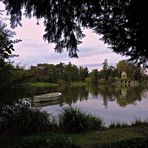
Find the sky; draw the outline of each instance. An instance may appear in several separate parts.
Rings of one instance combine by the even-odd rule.
[[[100,69],[104,60],[104,59],[108,59],[108,64],[111,65],[116,65],[117,62],[126,58],[115,53],[106,45],[100,40],[101,36],[93,32],[92,30],[88,29],[84,30],[85,35],[86,35],[84,39],[82,39],[82,43],[78,47],[79,51],[78,54],[79,58],[72,58],[68,57],[68,52],[58,53],[57,54],[54,50],[54,44],[49,44],[43,40],[44,28],[42,21],[38,22],[41,24],[37,25],[36,26],[37,21],[33,18],[29,19],[23,17],[22,22],[22,27],[19,26],[13,30],[16,32],[15,38],[20,39],[23,41],[15,45],[15,50],[14,54],[16,54],[20,56],[15,58],[14,57],[15,64],[19,64],[28,68],[32,65],[37,65],[38,63],[42,63],[57,64],[61,62],[66,63],[66,64],[70,62],[79,66],[86,66],[91,70],[95,68]],[[7,25],[11,22],[7,21]]]

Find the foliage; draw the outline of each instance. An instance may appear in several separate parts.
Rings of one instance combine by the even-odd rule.
[[[98,71],[99,70],[95,69],[91,71],[93,72],[90,73],[90,82],[93,84],[98,84]]]
[[[24,106],[20,104],[14,104],[16,105],[7,106],[3,106],[0,111],[0,130],[2,135],[21,135],[32,134],[32,133],[44,131],[52,129],[54,127],[56,127],[56,125],[51,117],[49,119],[49,115],[45,112],[43,112],[37,109],[31,109]]]
[[[13,44],[16,43],[17,43],[21,40],[16,40],[12,41],[11,39],[14,35],[14,32],[11,31],[7,29],[6,28],[7,25],[0,20],[0,64],[2,64],[1,62],[5,60],[3,59],[8,59],[9,57],[12,53],[13,50],[14,52],[14,48]]]
[[[36,66],[32,66],[31,69],[30,69],[26,71],[30,74],[29,81],[32,82],[46,82],[55,83],[62,82],[61,84],[63,84],[63,82],[70,83],[71,82],[81,81],[85,81],[85,78],[88,77],[88,71],[87,67],[77,67],[77,66],[70,63],[66,64],[60,63],[56,65],[50,64],[39,64]]]
[[[140,119],[136,119],[131,125],[131,126],[135,126],[136,128],[136,126],[140,127],[144,126],[148,126],[148,120],[141,121],[143,120]]]
[[[85,80],[85,81],[88,85],[90,82],[90,77],[86,77]]]
[[[88,114],[88,115],[84,113],[82,113],[79,109],[75,108],[65,108],[63,112],[63,114],[61,114],[60,119],[60,127],[61,127],[67,132],[85,132],[89,130],[100,129],[103,127],[103,120],[100,118],[93,117],[93,116]]]
[[[106,62],[104,67],[104,62],[103,64],[102,71],[101,69],[98,73],[99,81],[99,83],[103,84],[108,83],[113,83],[119,81],[125,80],[136,81],[142,81],[145,77],[146,79],[145,73],[144,75],[144,70],[145,68],[144,67],[140,67],[139,65],[139,67],[135,64],[131,62],[125,61],[127,60],[121,60],[123,61],[119,61],[116,65],[116,67],[112,66],[108,66],[108,65]],[[121,78],[121,74],[124,70],[125,71],[127,75],[127,78]]]
[[[78,47],[82,39],[85,35],[83,33],[82,28],[90,28],[99,34],[102,34],[102,40],[109,45],[110,45],[114,52],[127,56],[131,57],[130,59],[140,64],[143,63],[147,63],[148,56],[147,51],[147,15],[145,12],[147,6],[145,1],[141,2],[132,0],[118,0],[100,0],[102,1],[95,0],[91,1],[83,0],[78,1],[80,2],[67,0],[63,1],[59,0],[51,1],[53,0],[45,1],[47,0],[39,1],[22,0],[17,2],[14,1],[2,0],[6,7],[7,12],[11,17],[11,26],[16,27],[17,25],[21,25],[22,15],[30,18],[34,16],[37,18],[37,22],[40,19],[44,19],[45,31],[43,38],[49,42],[56,44],[55,49],[58,52],[62,52],[65,47],[68,52],[70,57],[77,57]],[[24,9],[25,13],[22,13]]]
[[[70,62],[69,64],[65,66],[64,74],[64,78],[66,82],[69,82],[78,80],[78,69],[76,65],[72,65]]]
[[[113,83],[118,80],[120,80],[120,74],[123,70],[127,71],[128,79],[133,80],[141,81],[146,79],[147,78],[145,74],[144,73],[144,69],[130,63],[120,61],[117,65],[117,69],[113,66],[108,66],[103,70],[98,71],[97,69],[91,70],[93,71],[89,72],[87,67],[79,67],[70,63],[66,65],[67,64],[60,63],[55,65],[53,64],[39,64],[36,66],[31,66],[28,70],[23,67],[17,66],[13,66],[13,64],[12,63],[4,62],[3,60],[3,67],[0,68],[1,73],[0,74],[0,80],[1,84],[0,88],[7,84],[10,86],[10,83],[14,86],[21,83],[19,82],[28,82],[34,86],[42,86],[42,84],[46,87],[44,84],[47,84],[47,87],[51,85],[52,86],[53,86],[58,83],[59,84],[64,85],[62,84],[67,83],[71,84],[77,82],[86,82],[87,84],[91,83],[96,85],[99,81],[100,84],[104,84]],[[127,68],[122,68],[122,67],[126,67]]]
[[[109,127],[110,128],[124,128],[130,126],[128,124],[124,123],[116,122],[114,122],[110,124]]]
[[[103,64],[102,70],[99,71],[99,80],[100,78],[99,82],[101,79],[102,82],[100,83],[104,83],[103,81],[105,81],[105,83],[111,83],[112,82],[113,82],[115,77],[118,76],[117,69],[113,66],[108,66],[108,64],[106,60]]]
[[[27,79],[27,76],[25,72],[22,67],[17,66],[15,67],[11,64],[13,63],[3,61],[3,65],[0,68],[0,103],[4,102],[3,103],[8,101],[13,102],[13,100],[17,100],[25,96],[26,96],[26,90],[25,83]]]
[[[116,66],[117,68],[118,74],[120,77],[121,72],[125,71],[127,74],[128,78],[132,79],[133,80],[141,80],[142,76],[142,68],[137,66],[137,65],[134,64],[130,62],[130,63],[127,61],[126,61],[122,60],[124,61],[119,61]]]

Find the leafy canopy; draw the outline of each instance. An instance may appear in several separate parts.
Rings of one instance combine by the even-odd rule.
[[[8,0],[2,0],[6,7],[7,12],[11,17],[11,26],[14,27],[21,24],[22,14],[30,18],[34,16],[38,19],[44,19],[45,30],[45,34],[43,36],[44,40],[46,40],[51,43],[56,43],[55,50],[58,52],[62,52],[65,47],[69,54],[70,57],[77,57],[78,46],[81,42],[81,39],[85,36],[83,33],[82,28],[89,28],[93,30],[98,34],[103,34],[102,40],[110,46],[113,50],[113,51],[122,55],[129,56],[131,60],[139,64],[143,63],[147,64],[148,60],[148,49],[147,51],[148,41],[147,35],[148,29],[148,24],[147,20],[148,16],[148,13],[146,13],[146,1],[126,0],[63,0]],[[22,11],[25,10],[25,13]]]
[[[6,25],[7,26],[3,21],[0,21],[0,68],[1,66],[1,65],[6,58],[7,60],[10,56],[14,56],[12,55],[12,51],[14,51],[14,43],[17,43],[21,41],[22,40],[15,39],[17,40],[11,40],[11,39],[15,34],[15,33],[8,29],[6,29]]]

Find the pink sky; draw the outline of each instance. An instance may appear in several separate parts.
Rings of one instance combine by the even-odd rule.
[[[61,53],[63,54],[56,53],[54,50],[54,44],[49,44],[46,42],[44,42],[42,37],[44,33],[44,27],[42,21],[40,21],[40,25],[36,25],[36,19],[28,19],[23,17],[22,23],[23,25],[22,27],[18,27],[13,30],[17,33],[16,34],[15,38],[22,39],[22,42],[15,45],[15,49],[16,49],[14,53],[19,55],[19,57],[15,58],[15,63],[21,63],[21,65],[24,65],[28,67],[31,65],[35,65],[38,63],[47,63],[56,64],[60,62],[66,63],[70,62],[77,65],[84,65],[88,66],[92,64],[96,65],[97,64],[102,64],[104,60],[104,59],[108,59],[108,63],[113,64],[111,63],[116,63],[121,60],[125,59],[125,57],[124,57],[112,52],[112,50],[106,47],[108,46],[103,43],[103,42],[99,40],[100,36],[94,33],[90,30],[88,29],[84,31],[86,35],[84,39],[83,38],[82,43],[79,47],[79,58],[72,58],[68,57],[68,53],[66,52]],[[97,66],[98,67],[91,67],[94,68],[101,68]]]

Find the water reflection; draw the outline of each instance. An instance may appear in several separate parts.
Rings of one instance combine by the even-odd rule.
[[[106,108],[108,108],[108,104],[115,101],[120,107],[125,107],[130,104],[135,105],[136,105],[136,101],[141,101],[144,97],[147,98],[148,98],[148,92],[146,88],[140,87],[119,87],[103,85],[91,85],[88,87],[72,87],[68,86],[51,88],[32,88],[30,94],[32,95],[41,94],[49,92],[60,92],[63,94],[60,102],[50,102],[38,105],[36,106],[41,106],[58,104],[61,106],[64,104],[73,105],[71,104],[76,104],[79,102],[86,101],[90,99],[94,99],[98,100],[98,99],[103,101],[103,106]]]
[[[106,107],[108,106],[108,102],[113,101],[115,101],[120,105],[118,106],[125,107],[129,104],[135,104],[133,103],[137,101],[138,100],[139,102],[142,98],[143,89],[140,87],[119,87],[109,86],[111,87],[107,86],[100,86],[99,89],[99,93],[102,97],[104,102],[104,106]]]
[[[81,101],[89,99],[88,98],[89,91],[88,90],[86,87],[71,87],[67,86],[63,88],[62,92],[63,96],[63,100],[65,103],[70,105],[77,102],[77,101]]]
[[[7,89],[3,90],[0,90],[0,104],[4,103],[7,104],[24,97],[30,97],[30,98],[35,95],[47,93],[52,92],[61,92],[62,94],[61,100],[56,101],[52,102],[45,102],[41,103],[33,104],[34,107],[40,107],[50,113],[54,113],[52,114],[57,115],[61,112],[62,107],[64,107],[68,105],[79,107],[82,111],[88,112],[94,115],[103,117],[106,123],[110,123],[110,122],[115,120],[128,123],[132,121],[137,117],[144,119],[148,118],[148,89],[143,87],[117,87],[113,86],[97,85],[94,86],[90,85],[92,86],[82,87],[73,87],[67,86],[51,88],[28,88],[28,90],[11,90]]]
[[[86,101],[89,99],[99,99],[103,100],[103,104],[105,108],[107,108],[109,103],[115,101],[118,105],[122,107],[126,107],[127,105],[132,104],[134,105],[136,101],[140,101],[144,98],[148,98],[148,90],[147,88],[139,87],[119,87],[103,85],[91,85],[88,87],[72,87],[68,86],[49,88],[39,88],[41,87],[35,88],[22,89],[16,90],[10,89],[8,88],[4,90],[0,90],[0,103],[5,103],[7,104],[15,101],[21,98],[30,97],[30,98],[35,95],[43,94],[51,92],[60,92],[63,94],[60,102],[47,102],[41,105],[48,105],[59,104],[62,106],[63,103],[66,104],[70,105],[75,104],[79,101],[79,102]],[[39,106],[39,105],[40,104],[36,105]]]

